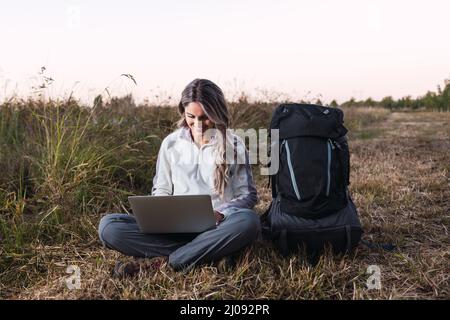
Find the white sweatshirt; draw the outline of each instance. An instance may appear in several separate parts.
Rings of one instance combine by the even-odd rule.
[[[221,199],[214,189],[215,149],[216,139],[213,135],[208,143],[199,147],[192,139],[189,128],[183,126],[170,134],[163,140],[160,148],[156,165],[156,173],[153,179],[152,195],[173,195],[206,194],[211,195],[213,208],[226,216],[241,208],[247,208],[252,209],[258,201],[257,193],[254,183],[247,150],[244,143],[240,137],[228,131],[228,136],[232,138],[237,149],[237,157],[230,168],[230,178],[224,193],[224,199]]]

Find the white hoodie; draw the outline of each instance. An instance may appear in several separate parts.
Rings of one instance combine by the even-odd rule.
[[[173,195],[206,194],[211,195],[213,208],[226,216],[241,208],[247,208],[252,209],[258,201],[257,193],[254,183],[247,150],[244,143],[240,137],[227,130],[227,136],[232,138],[237,152],[237,157],[230,166],[230,178],[224,192],[223,200],[214,189],[214,177],[216,146],[217,141],[214,134],[208,143],[199,147],[192,139],[189,128],[183,126],[170,134],[163,140],[160,148],[156,165],[156,173],[153,179],[152,195]]]

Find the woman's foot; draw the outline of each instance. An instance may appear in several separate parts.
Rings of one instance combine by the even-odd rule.
[[[226,256],[217,261],[216,261],[212,264],[217,268],[219,272],[227,272],[233,269],[236,265],[237,261],[236,262],[236,257],[232,256]]]
[[[124,261],[117,261],[113,270],[113,276],[120,278],[127,277],[131,277],[135,276],[141,272],[148,272],[152,273],[157,271],[163,268],[167,263],[168,257],[155,257],[153,258],[130,258]]]

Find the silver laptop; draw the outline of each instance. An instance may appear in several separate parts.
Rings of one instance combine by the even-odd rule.
[[[215,227],[215,218],[210,195],[174,195],[169,196],[132,196],[128,197],[133,213],[141,232],[146,233],[199,233]]]

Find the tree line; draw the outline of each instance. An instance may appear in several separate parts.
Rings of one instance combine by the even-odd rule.
[[[436,92],[432,91],[428,91],[425,95],[414,98],[410,96],[403,97],[399,99],[395,99],[390,96],[385,97],[379,101],[369,98],[365,100],[357,100],[353,98],[345,102],[340,104],[335,100],[331,101],[330,106],[339,107],[337,106],[346,107],[381,107],[394,110],[405,109],[410,109],[415,110],[420,109],[424,109],[436,111],[450,111],[450,78],[444,81],[443,89],[439,84]]]

